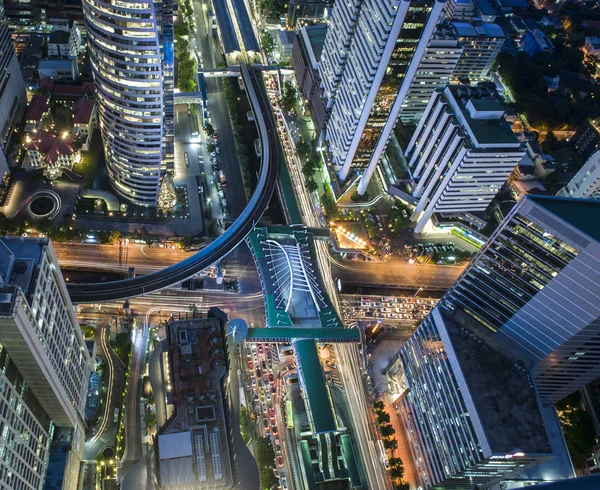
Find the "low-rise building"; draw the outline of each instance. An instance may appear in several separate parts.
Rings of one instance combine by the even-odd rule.
[[[228,371],[227,347],[225,341],[224,324],[216,316],[186,320],[171,321],[167,328],[167,339],[169,346],[169,361],[172,380],[170,396],[176,411],[156,440],[157,458],[157,475],[161,488],[202,488],[221,489],[230,488],[233,482],[229,435],[227,420],[226,383]]]
[[[48,52],[48,58],[70,59],[77,57],[81,48],[81,33],[78,27],[74,22],[69,30],[63,30],[62,25],[57,29],[55,28],[49,37],[47,46]]]
[[[519,44],[522,51],[532,57],[537,54],[544,53],[542,54],[550,55],[554,50],[554,46],[550,40],[546,37],[542,31],[538,29],[534,29],[534,30],[527,32],[520,41]]]
[[[75,144],[76,137],[69,133],[59,135],[45,131],[26,138],[26,155],[23,166],[26,170],[44,169],[44,175],[51,180],[61,176],[64,169],[72,170],[74,164],[81,160],[81,155]]]
[[[41,131],[42,123],[44,118],[50,115],[50,110],[49,97],[46,95],[34,95],[29,104],[25,117],[25,133],[27,134],[36,133]]]
[[[79,78],[79,73],[77,61],[76,59],[43,59],[39,61],[37,69],[39,78],[39,80],[51,79],[64,82],[73,82]]]
[[[93,131],[96,126],[97,117],[96,108],[94,99],[87,98],[83,98],[74,106],[72,114],[73,133],[80,142],[82,151],[88,151],[92,136]]]
[[[600,146],[600,130],[596,121],[588,118],[577,130],[572,139],[575,150],[587,160]]]

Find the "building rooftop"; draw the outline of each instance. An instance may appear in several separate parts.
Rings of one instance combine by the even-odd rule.
[[[192,456],[192,445],[189,431],[181,432],[165,434],[158,436],[158,442],[159,456],[161,460],[166,459],[186,457],[187,456]]]
[[[467,106],[468,102],[475,104],[476,99],[490,99],[490,102],[476,102],[482,104],[491,105],[497,94],[488,91],[478,86],[456,85],[451,85],[445,88],[445,94],[450,94],[456,103],[462,114],[466,123],[472,132],[476,140],[474,143],[489,145],[499,144],[503,145],[512,144],[517,149],[520,145],[508,122],[503,118],[486,119],[472,118]]]
[[[535,195],[526,197],[550,212],[583,232],[595,240],[600,242],[600,201],[597,200]]]
[[[476,25],[469,22],[457,21],[453,21],[452,24],[455,28],[459,36],[464,37],[478,37],[482,36],[489,37],[498,37],[505,38],[504,32],[500,26],[496,24],[486,23]]]
[[[42,79],[39,84],[39,92],[47,94],[51,94],[54,99],[63,97],[76,98],[82,97],[85,95],[92,95],[95,90],[94,82],[85,82],[79,85],[67,84],[58,83],[56,80],[50,79]]]
[[[50,107],[48,103],[49,97],[45,95],[34,95],[31,100],[29,104],[25,119],[27,121],[40,121],[42,117],[45,113],[49,111]]]
[[[316,434],[335,431],[337,427],[329,392],[326,385],[319,358],[316,345],[313,340],[306,339],[295,341],[295,347],[298,358],[298,364],[301,368],[305,391],[313,423],[313,429]]]
[[[248,330],[247,340],[264,339],[260,341],[275,341],[280,339],[284,339],[288,341],[299,338],[317,340],[321,342],[360,342],[360,333],[358,329],[354,328],[310,328],[284,327],[269,327],[265,328],[252,328]]]
[[[81,98],[78,102],[73,109],[72,114],[73,118],[72,119],[73,124],[88,124],[93,111],[95,102],[94,99],[86,98]]]
[[[213,0],[213,6],[223,47],[226,54],[240,51],[240,47],[236,35],[231,16],[225,0]]]
[[[469,388],[469,394],[473,401],[492,452],[508,454],[515,450],[527,453],[551,453],[551,449],[534,389],[527,373],[517,369],[512,361],[477,338],[461,327],[452,319],[442,313],[444,324],[462,373]],[[461,321],[474,321],[463,314],[459,313]]]
[[[68,44],[70,39],[70,34],[68,31],[60,30],[55,30],[50,34],[48,42],[50,44]]]
[[[26,146],[27,151],[38,151],[44,155],[44,160],[48,163],[55,163],[61,155],[71,155],[76,151],[73,145],[75,138],[72,134],[65,137],[59,136],[50,132],[43,132],[36,135],[35,139],[31,140]]]
[[[252,52],[256,53],[260,51],[260,47],[256,38],[253,26],[248,12],[244,0],[231,0],[237,21],[241,34],[244,47],[247,52]]]
[[[305,26],[302,30],[306,32],[306,35],[308,39],[315,59],[319,61],[321,56],[327,31],[327,25],[315,25],[313,26]]]

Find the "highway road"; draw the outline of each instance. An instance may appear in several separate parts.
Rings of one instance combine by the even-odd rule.
[[[446,290],[455,282],[464,269],[464,266],[445,266],[409,264],[402,260],[389,260],[385,262],[340,261],[330,257],[332,275],[334,279],[340,279],[343,284],[370,285],[390,288],[413,289]]]

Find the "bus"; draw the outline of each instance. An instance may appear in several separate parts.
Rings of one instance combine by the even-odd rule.
[[[291,400],[287,400],[286,403],[286,415],[287,429],[293,429],[294,425],[292,408],[292,404]]]

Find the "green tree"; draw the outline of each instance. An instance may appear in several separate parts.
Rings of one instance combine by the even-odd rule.
[[[187,23],[180,22],[182,23],[179,23],[175,24],[174,29],[174,34],[176,38],[189,35],[189,28]]]
[[[315,178],[311,177],[306,179],[306,188],[309,193],[312,193],[317,191],[318,189],[318,185],[314,179]]]
[[[275,48],[275,42],[273,38],[269,32],[264,28],[261,33],[260,41],[261,43],[261,47],[266,56],[270,58],[272,55]]]
[[[403,480],[399,483],[395,484],[395,490],[411,490],[410,488],[410,484],[407,482]]]
[[[390,421],[390,415],[386,412],[382,412],[384,411],[377,413],[377,420],[380,425],[389,423]]]
[[[385,449],[389,450],[394,451],[397,449],[398,445],[398,441],[395,439],[384,439],[383,442]]]
[[[192,316],[192,318],[195,318],[200,316],[199,312],[200,313],[198,308],[196,304],[195,305],[194,303],[189,305],[188,309]]]
[[[297,94],[296,90],[294,86],[290,81],[286,81],[284,84],[283,92],[280,98],[280,104],[282,108],[285,112],[291,112],[294,107],[296,102]]]
[[[297,153],[300,158],[304,158],[308,157],[311,148],[309,143],[304,141],[305,140],[302,140],[296,144],[296,151]]]
[[[390,467],[398,467],[403,465],[403,463],[401,459],[397,457],[390,457],[388,461]]]
[[[261,488],[267,490],[274,486],[276,484],[277,480],[274,473],[275,457],[275,453],[272,445],[268,438],[262,437],[257,440],[257,461],[259,469],[261,482]]]
[[[399,479],[403,477],[404,475],[404,469],[403,465],[398,467],[394,467],[390,468],[389,472],[392,479]]]
[[[380,432],[382,437],[384,438],[388,438],[394,435],[395,434],[395,430],[392,425],[388,424],[386,424],[380,426]]]
[[[210,153],[214,152],[216,150],[216,146],[215,143],[211,142],[210,141],[207,145],[207,151]]]
[[[385,406],[383,402],[379,400],[374,402],[373,403],[373,408],[376,410],[384,410]]]
[[[338,217],[338,212],[337,205],[334,199],[332,192],[326,184],[323,184],[324,193],[321,196],[321,204],[323,208],[324,214],[330,219],[334,219]]]
[[[120,231],[118,230],[112,230],[110,233],[110,234],[108,239],[109,243],[114,244],[118,243],[121,240],[122,236]]]
[[[204,129],[207,135],[209,136],[213,136],[215,131],[214,132],[214,128],[211,123],[207,123],[204,127]]]

